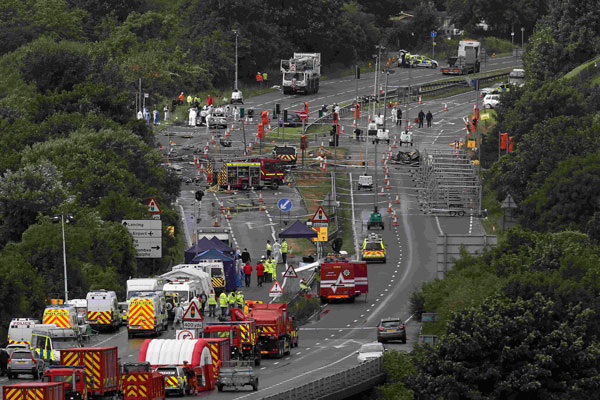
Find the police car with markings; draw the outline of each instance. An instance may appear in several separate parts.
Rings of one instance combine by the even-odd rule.
[[[419,55],[411,55],[411,61],[413,68],[416,67],[427,68],[431,68],[433,69],[438,68],[438,63],[437,61],[425,56]]]

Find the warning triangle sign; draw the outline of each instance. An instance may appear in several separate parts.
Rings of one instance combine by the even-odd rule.
[[[192,301],[185,312],[182,318],[182,321],[202,321],[204,320],[202,315],[200,312],[198,305],[196,301]]]
[[[329,218],[322,207],[320,206],[315,213],[312,219],[313,222],[329,222]]]
[[[298,276],[292,264],[289,264],[289,265],[285,272],[283,276],[285,278],[298,278]]]
[[[148,211],[151,213],[161,213],[161,211],[155,199],[152,197],[149,202],[148,205]]]
[[[282,293],[283,291],[283,290],[281,286],[277,280],[273,283],[273,284],[269,292],[270,293]]]

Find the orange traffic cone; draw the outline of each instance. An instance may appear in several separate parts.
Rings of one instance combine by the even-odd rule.
[[[446,102],[444,105],[444,111],[448,111],[448,108]]]
[[[394,139],[392,147],[394,149],[398,148],[397,147],[397,133],[394,137]]]
[[[418,104],[422,104],[422,99],[420,95],[418,99]]]
[[[397,195],[396,194],[395,203],[396,204],[400,204],[399,200],[399,196]]]
[[[227,193],[231,193],[231,189],[229,184],[227,187]]]
[[[220,224],[219,223],[218,217],[215,217],[214,227],[219,227]]]
[[[398,225],[397,216],[396,218],[395,214],[393,220],[393,224],[396,228]]]
[[[381,190],[380,196],[384,197],[383,196],[385,195],[384,191],[384,187],[382,187]]]
[[[210,143],[213,144],[215,143],[215,139],[214,136],[215,135],[211,136],[211,140]]]
[[[220,213],[223,214],[224,214],[224,210],[225,212],[224,208],[223,203],[220,203]]]
[[[289,248],[288,259],[291,258],[293,258],[294,257],[292,247],[291,249],[291,245]]]
[[[494,233],[496,233],[496,229],[494,224],[492,227],[493,234]]]
[[[248,150],[251,151],[252,151],[252,142],[250,142],[248,146]]]
[[[388,212],[391,213],[392,213],[392,205],[391,200],[388,205]]]
[[[268,132],[271,133],[272,133],[272,129],[270,125],[268,125]]]
[[[341,126],[341,134],[344,134],[344,126]]]
[[[386,189],[388,189],[389,191],[390,187],[389,180],[388,183],[386,185]]]
[[[230,209],[228,207],[227,209],[227,215],[226,217],[229,222],[231,219]]]
[[[259,203],[263,204],[261,203],[263,203],[262,192],[263,191],[259,192],[259,200],[258,198]]]

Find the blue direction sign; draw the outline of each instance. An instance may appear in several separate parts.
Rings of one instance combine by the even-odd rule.
[[[434,38],[437,36],[437,32],[436,31],[432,31],[431,33],[431,37]]]
[[[283,198],[278,201],[278,208],[282,211],[286,212],[291,210],[292,206],[292,201],[289,199]]]

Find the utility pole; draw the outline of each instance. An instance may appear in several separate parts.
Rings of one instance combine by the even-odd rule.
[[[64,303],[68,303],[68,290],[67,271],[66,250],[66,246],[64,222],[64,213],[61,213],[61,217],[62,237],[63,255],[64,273],[64,294],[65,298]]]
[[[238,90],[238,32],[237,30],[233,30],[233,32],[235,36],[235,73],[234,90]]]
[[[525,28],[523,27],[521,27],[521,47],[523,50],[524,46],[524,32]]]

